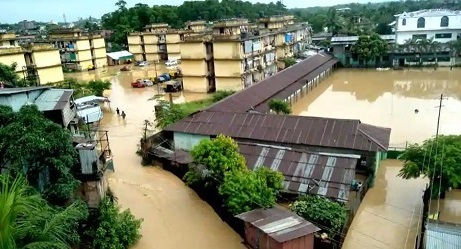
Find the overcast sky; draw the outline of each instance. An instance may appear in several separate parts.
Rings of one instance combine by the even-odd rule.
[[[63,14],[65,14],[68,21],[75,21],[80,17],[84,18],[90,16],[99,18],[106,13],[114,10],[116,0],[73,0],[68,1],[62,0],[0,0],[0,23],[15,23],[24,20],[49,21],[63,21]],[[328,6],[353,2],[367,3],[368,2],[382,2],[386,0],[324,0],[283,0],[283,3],[289,8],[299,7]],[[133,6],[137,3],[143,3],[151,5],[155,4],[160,5],[164,4],[179,5],[185,1],[181,0],[153,0],[149,1],[143,0],[126,0],[129,7]],[[272,0],[250,0],[250,2],[257,2],[268,3]]]

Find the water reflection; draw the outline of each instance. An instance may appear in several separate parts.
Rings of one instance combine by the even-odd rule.
[[[442,93],[450,98],[445,102],[442,110],[440,132],[442,134],[461,134],[461,128],[461,110],[461,70],[456,69],[452,71],[442,70],[385,71],[365,70],[340,70],[328,78],[319,86],[293,106],[293,114],[304,115],[343,118],[354,118],[359,119],[363,122],[392,128],[391,143],[395,145],[402,145],[408,142],[420,142],[435,134],[436,128],[438,98]],[[415,115],[415,109],[420,111]]]
[[[411,180],[407,180],[397,177],[397,175],[402,166],[402,162],[395,160],[384,160],[378,172],[374,187],[368,191],[354,219],[348,232],[342,248],[345,249],[368,248],[404,248],[413,249],[416,237],[419,232],[418,228],[420,225],[420,215],[422,208],[422,197],[424,188],[427,181],[422,179]]]
[[[98,77],[105,77],[112,72],[113,76],[108,76],[112,83],[112,89],[104,93],[111,99],[111,108],[103,108],[105,114],[102,123],[102,128],[108,130],[111,148],[114,154],[115,172],[109,175],[110,185],[123,208],[130,208],[136,217],[144,218],[142,233],[143,237],[134,248],[139,249],[149,249],[153,248],[172,249],[182,248],[199,249],[214,249],[219,248],[228,249],[245,248],[241,243],[241,238],[225,223],[218,216],[207,203],[203,201],[179,179],[175,176],[157,167],[142,167],[136,152],[145,119],[154,120],[154,109],[155,101],[147,100],[157,94],[157,89],[153,87],[143,88],[131,88],[130,83],[140,77],[155,77],[155,72],[142,69],[132,72],[119,72],[117,68],[110,68],[105,72],[97,72],[70,74],[74,76],[78,74],[80,79],[90,79]],[[208,97],[204,95],[175,93],[173,97],[175,102],[181,102]],[[117,107],[128,115],[125,120],[117,116],[114,111]]]

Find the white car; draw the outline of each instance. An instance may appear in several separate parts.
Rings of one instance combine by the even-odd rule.
[[[138,65],[139,67],[143,67],[148,65],[150,64],[146,61],[142,61],[144,62],[140,62]]]
[[[165,62],[165,64],[167,67],[176,66],[178,64],[177,60],[167,60],[169,61]]]

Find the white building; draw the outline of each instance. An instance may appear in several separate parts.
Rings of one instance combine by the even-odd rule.
[[[395,24],[395,28],[396,44],[403,44],[410,39],[429,39],[433,38],[436,42],[445,43],[454,40],[461,36],[461,12],[457,11],[441,9],[433,9],[429,10],[423,10],[395,15],[396,19]]]

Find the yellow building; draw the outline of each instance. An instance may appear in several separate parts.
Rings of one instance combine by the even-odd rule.
[[[61,61],[65,67],[77,70],[85,70],[95,68],[101,68],[107,66],[106,50],[104,38],[100,35],[86,34],[77,29],[57,29],[50,32],[48,38],[51,43],[60,49]]]
[[[303,49],[305,44],[310,41],[310,29],[306,26],[293,24],[293,17],[282,17],[261,19],[257,27],[264,27],[253,30],[246,19],[233,19],[215,22],[211,33],[200,36],[187,36],[181,46],[181,67],[183,75],[183,83],[185,91],[200,92],[209,92],[217,90],[240,90],[276,73],[279,68],[284,68],[283,59],[292,56]]]
[[[186,30],[179,30],[171,29],[169,25],[164,23],[147,25],[143,32],[131,32],[127,38],[128,42],[129,50],[135,57],[136,61],[158,61],[175,60],[180,59],[180,44],[186,37],[195,32],[200,32],[205,29],[205,21],[199,21],[195,22],[190,22]]]
[[[15,34],[0,34],[0,63],[10,65],[16,62],[16,71],[20,77],[23,77],[37,84],[42,84],[60,82],[64,80],[60,58],[59,51],[49,44],[28,45],[24,47],[18,46]]]

